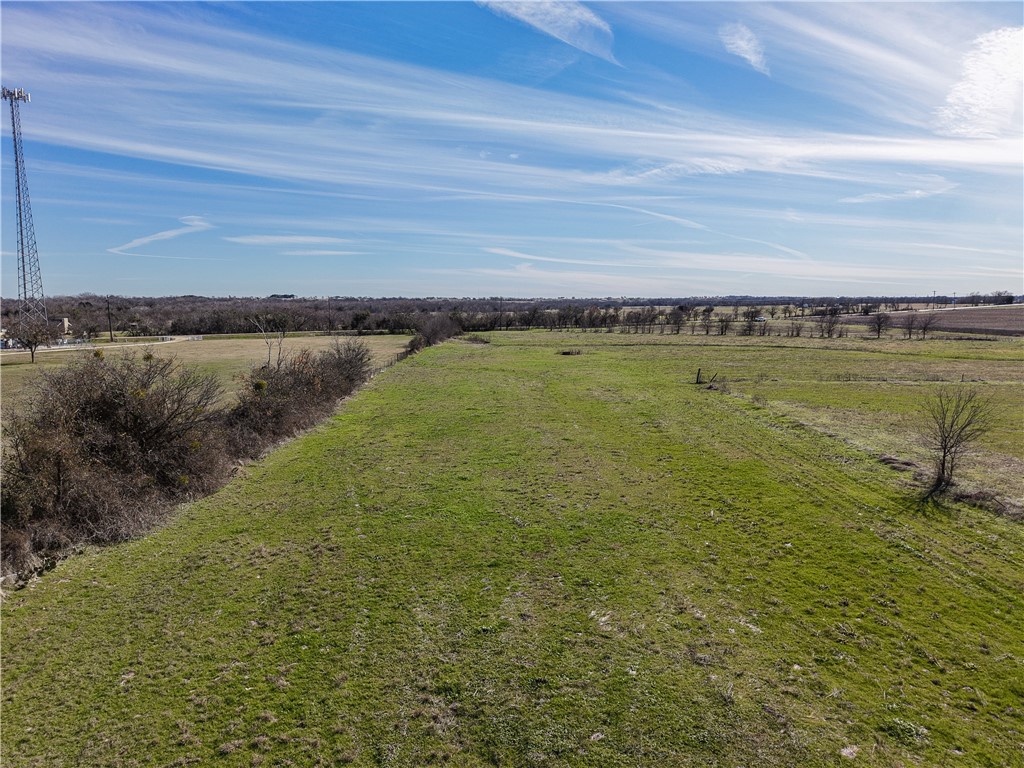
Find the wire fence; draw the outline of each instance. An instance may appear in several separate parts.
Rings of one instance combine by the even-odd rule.
[[[373,370],[370,376],[371,379],[393,366],[406,359],[414,353],[408,350],[403,350],[394,355],[391,356],[378,367]]]

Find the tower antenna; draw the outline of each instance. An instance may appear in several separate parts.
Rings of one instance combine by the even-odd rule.
[[[30,94],[23,89],[11,89],[2,86],[2,99],[10,102],[12,131],[14,147],[18,231],[18,298],[20,303],[18,321],[19,325],[40,321],[45,324],[47,319],[38,254],[25,168],[21,131],[19,102],[30,103]]]

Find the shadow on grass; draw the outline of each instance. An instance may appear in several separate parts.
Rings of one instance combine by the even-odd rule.
[[[925,519],[950,520],[957,517],[958,507],[968,506],[1019,523],[1024,522],[1024,509],[1014,502],[998,498],[994,492],[980,491],[971,493],[952,491],[941,495],[908,497],[905,503],[905,510]]]
[[[908,495],[905,502],[905,509],[912,514],[925,519],[946,521],[951,520],[956,516],[956,509],[946,498],[933,496],[925,498],[924,492],[919,492],[913,495]]]

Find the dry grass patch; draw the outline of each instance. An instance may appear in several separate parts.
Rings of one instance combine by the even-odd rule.
[[[230,397],[236,378],[245,373],[252,365],[267,361],[268,346],[262,337],[255,336],[247,338],[228,338],[206,337],[201,341],[180,340],[170,343],[139,346],[128,343],[107,344],[102,346],[105,356],[143,349],[151,349],[157,355],[173,355],[182,363],[197,366],[201,371],[215,374]],[[39,371],[56,369],[73,357],[91,353],[91,350],[70,349],[63,351],[44,352],[38,355],[36,365],[29,364],[27,353],[3,353],[0,357],[0,391],[5,405],[14,403],[24,390],[29,380],[35,377]],[[369,347],[376,367],[385,365],[404,349],[410,337],[405,335],[370,335],[355,337],[310,336],[306,337],[289,336],[284,339],[281,349],[287,353],[294,353],[304,349],[314,352],[329,349],[336,339],[357,338]],[[272,360],[276,360],[277,346],[270,350]]]

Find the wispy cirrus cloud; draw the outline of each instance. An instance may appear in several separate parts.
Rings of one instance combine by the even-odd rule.
[[[499,15],[515,19],[526,24],[579,50],[613,63],[618,63],[612,53],[613,35],[611,28],[606,22],[580,3],[573,0],[527,0],[523,1],[509,0],[478,0],[478,4]]]
[[[754,69],[766,75],[770,75],[761,42],[753,32],[743,23],[737,22],[724,25],[719,28],[719,36],[727,51],[746,60]]]
[[[971,41],[1005,25],[1016,15],[1009,4],[983,6],[973,3],[858,3],[853,13],[851,3],[828,3],[752,3],[743,5],[744,25],[757,32],[756,38],[770,40],[771,76],[776,82],[823,95],[829,103],[842,103],[867,116],[924,129],[934,129],[936,105],[942,105],[952,83],[962,76],[959,58],[971,48]],[[641,25],[652,35],[710,53],[717,53],[725,43],[721,35],[706,34],[708,24],[721,32],[734,22],[722,16],[733,4],[621,3],[607,14],[617,25]]]
[[[244,236],[228,236],[221,239],[225,241],[248,245],[272,246],[285,245],[298,245],[337,244],[351,242],[347,239],[327,236],[295,235],[246,235]]]
[[[698,222],[682,217],[619,203],[599,202],[584,204],[620,209],[637,213],[657,219],[677,224],[685,228],[700,230],[707,230],[708,227]]]
[[[471,284],[490,285],[500,285],[507,288],[507,292],[519,295],[544,296],[566,295],[577,292],[592,296],[651,296],[659,294],[673,278],[670,274],[637,276],[632,274],[610,273],[572,269],[553,269],[529,262],[523,262],[508,268],[478,267],[457,269],[419,269],[421,275],[438,276],[446,280],[467,281]],[[686,282],[696,294],[712,294],[720,291],[719,286],[705,280],[697,281],[691,279]]]
[[[911,180],[918,182],[912,188],[893,192],[874,192],[841,198],[838,202],[845,203],[866,203],[902,200],[914,200],[923,199],[942,194],[955,189],[958,185],[938,175],[919,176]]]
[[[294,250],[284,251],[281,255],[290,256],[343,256],[364,255],[366,252],[358,251],[328,250],[322,249],[310,249],[308,250]]]
[[[790,279],[865,283],[876,282],[897,283],[918,278],[921,270],[917,265],[844,261],[833,262],[817,259],[812,263],[802,259],[791,259],[745,253],[716,253],[684,252],[643,248],[636,248],[637,253],[648,258],[658,258],[680,269],[701,270],[716,272],[738,272],[746,274],[783,275]],[[968,277],[972,275],[972,266],[944,268],[943,277]],[[1012,270],[1005,270],[1005,274],[1012,275]]]
[[[669,285],[692,285],[692,292],[716,292],[735,279],[734,274],[772,276],[783,275],[788,279],[825,286],[832,284],[852,284],[899,286],[912,285],[920,278],[919,268],[913,265],[817,261],[811,264],[804,260],[769,257],[752,254],[729,254],[668,249],[633,249],[623,252],[618,259],[602,260],[547,257],[501,248],[487,248],[486,252],[523,260],[507,269],[490,265],[461,269],[421,270],[426,273],[471,276],[502,280],[511,285],[520,285],[532,295],[555,295],[573,286],[585,286],[596,295],[659,295]],[[944,279],[962,279],[973,275],[973,269],[951,265],[937,270],[935,276]],[[1012,270],[996,270],[993,275],[1012,277]],[[602,267],[609,271],[593,272],[593,267]],[[544,293],[544,286],[557,291]]]
[[[138,253],[138,249],[155,242],[163,241],[212,229],[213,225],[200,216],[185,216],[178,220],[186,226],[162,231],[135,239],[122,245],[107,249],[111,253],[119,255],[163,259],[204,260],[212,260],[206,257],[193,257],[166,255],[157,255]]]
[[[1012,126],[1014,117],[1021,108],[1024,71],[1024,27],[1007,27],[990,32],[977,38],[971,50],[963,59],[961,77],[948,92],[945,105],[937,110],[938,130],[941,134],[974,138],[988,138],[1004,135]]]
[[[310,49],[199,24],[152,33],[142,7],[121,11],[138,26],[105,26],[102,35],[118,44],[98,45],[94,15],[82,16],[72,4],[61,5],[62,23],[32,38],[33,50],[46,55],[21,65],[24,79],[55,83],[51,102],[62,105],[34,128],[38,138],[55,144],[278,180],[373,191],[391,198],[395,189],[453,193],[569,189],[641,185],[652,188],[678,184],[688,175],[740,174],[749,171],[790,174],[850,176],[852,164],[902,161],[1019,170],[1015,143],[980,146],[939,137],[838,135],[812,130],[787,135],[769,122],[755,125],[695,108],[666,113],[617,102],[544,91],[450,72],[440,79],[435,70],[333,50]],[[89,110],[87,94],[104,83],[121,94],[107,111]],[[294,85],[270,110],[265,109],[265,82],[286,81]],[[67,79],[47,70],[47,62],[62,55],[82,71]],[[482,143],[511,148],[519,161],[480,157]],[[29,29],[42,29],[24,8],[4,15]],[[160,92],[166,107],[154,118],[150,92]],[[109,73],[97,80],[84,73],[97,65]],[[4,43],[14,61],[22,40]],[[217,115],[212,117],[206,103],[217,103]],[[357,130],[363,124],[374,124],[375,131]]]
[[[634,260],[617,260],[575,259],[556,257],[541,256],[511,249],[499,247],[489,247],[482,250],[495,255],[504,256],[529,261],[564,264],[582,266],[597,266],[627,269],[656,267],[661,268],[664,264],[648,264],[638,263]]]
[[[737,18],[734,5],[661,3],[595,5],[603,19],[577,2],[532,11],[535,24],[502,8],[486,7],[554,37],[586,46],[589,34],[610,54],[614,25],[617,55],[630,67],[566,67],[555,84],[508,70],[509,50],[580,60],[576,50],[529,33],[492,40],[495,51],[476,50],[473,67],[460,69],[450,55],[431,61],[366,46],[306,42],[251,23],[230,24],[234,6],[119,4],[16,4],[4,8],[4,70],[18,82],[46,84],[33,94],[31,139],[62,152],[33,166],[60,183],[60,206],[96,206],[81,190],[104,189],[103,210],[135,220],[164,211],[202,210],[219,225],[217,236],[196,237],[231,257],[245,250],[251,275],[275,274],[274,264],[288,263],[288,279],[321,285],[333,256],[353,284],[391,286],[415,271],[390,265],[472,264],[485,246],[502,245],[521,253],[537,294],[553,295],[542,279],[562,279],[560,293],[581,295],[577,272],[617,272],[608,285],[622,285],[631,265],[676,281],[650,283],[661,295],[697,291],[691,272],[665,264],[657,271],[631,245],[690,248],[726,265],[731,253],[810,259],[864,258],[873,271],[878,247],[850,256],[851,237],[870,230],[880,238],[991,245],[1019,265],[1021,142],[1013,126],[983,141],[965,140],[966,132],[937,135],[937,109],[967,75],[973,41],[1021,22],[994,4],[948,11],[935,4],[861,4],[853,15],[846,4],[750,4],[729,51],[721,31]],[[734,94],[709,92],[723,63],[757,66],[759,56],[781,98],[738,104]],[[200,230],[184,219],[179,228],[136,239],[113,252],[189,253],[190,238],[156,249],[153,243]],[[758,282],[766,289],[803,274],[839,281],[844,277],[809,263]],[[481,8],[445,3],[445,17],[497,26]],[[731,293],[754,269],[739,260],[733,277],[702,284]],[[412,283],[407,292],[462,291],[462,283]],[[962,104],[984,104],[985,78],[976,77]],[[927,201],[952,189],[955,183],[962,207]],[[446,26],[446,42],[474,32]],[[95,92],[118,93],[95,110]],[[864,205],[916,198],[922,205]],[[437,42],[425,28],[419,38],[425,49]],[[594,263],[584,266],[564,261],[583,254]],[[896,248],[882,266],[905,256]],[[653,80],[639,70],[660,67]],[[565,265],[557,276],[546,260]],[[357,248],[370,258],[347,259]],[[81,151],[74,167],[64,160]]]

